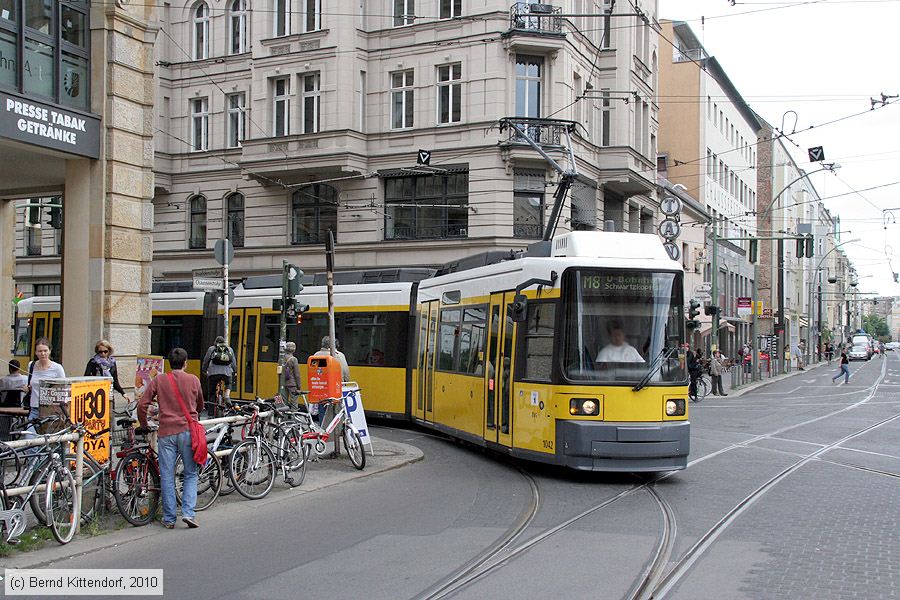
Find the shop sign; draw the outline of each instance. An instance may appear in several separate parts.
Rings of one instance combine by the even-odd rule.
[[[28,144],[65,152],[95,159],[99,158],[100,144],[100,119],[95,116],[68,110],[59,106],[25,98],[5,92],[0,92],[0,136]]]

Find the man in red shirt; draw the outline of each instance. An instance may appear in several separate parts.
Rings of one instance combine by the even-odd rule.
[[[183,520],[189,528],[199,527],[195,514],[198,474],[198,465],[194,462],[189,424],[172,384],[174,378],[192,420],[197,419],[204,403],[200,380],[195,376],[184,371],[188,354],[183,348],[174,348],[168,356],[172,376],[160,375],[150,381],[138,404],[137,411],[141,427],[147,427],[147,408],[155,399],[159,407],[158,452],[160,472],[164,528],[173,529],[176,521],[175,468],[177,456],[181,456],[184,467],[184,487],[182,499],[182,510]]]

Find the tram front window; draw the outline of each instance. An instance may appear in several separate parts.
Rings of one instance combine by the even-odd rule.
[[[566,325],[563,346],[563,370],[569,380],[576,381],[599,381],[632,384],[642,379],[653,366],[655,372],[649,382],[668,383],[684,382],[686,374],[678,353],[683,335],[684,321],[682,295],[682,277],[678,273],[581,269],[567,271],[564,284]]]

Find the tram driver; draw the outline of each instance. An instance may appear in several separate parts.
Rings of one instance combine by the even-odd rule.
[[[646,362],[637,350],[626,341],[624,329],[620,321],[614,319],[607,321],[606,327],[609,337],[609,342],[598,354],[595,362],[640,363]]]

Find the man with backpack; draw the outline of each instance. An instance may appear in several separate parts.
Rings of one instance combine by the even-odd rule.
[[[208,392],[208,416],[214,417],[225,408],[216,401],[216,390],[218,382],[223,381],[226,399],[230,394],[232,379],[237,369],[234,351],[227,345],[224,336],[218,336],[213,345],[209,347],[202,362],[201,371],[207,378]]]

